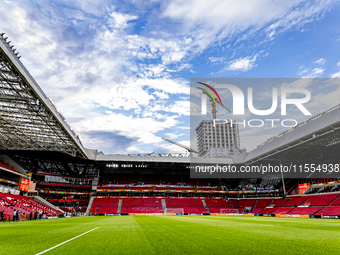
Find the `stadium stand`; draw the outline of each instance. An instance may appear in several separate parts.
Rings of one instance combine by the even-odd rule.
[[[239,202],[239,209],[238,207],[239,212],[243,212],[245,209],[246,208],[251,208],[247,211],[249,212],[251,211],[256,201],[256,199],[240,199]]]
[[[80,199],[74,198],[66,198],[62,199],[58,198],[48,198],[47,201],[55,205],[58,205],[60,209],[64,210],[62,211],[73,213],[71,212],[80,213],[85,213],[89,202],[89,199],[87,198],[78,198]]]
[[[31,214],[29,213],[37,211],[40,212],[44,212],[44,214],[49,215],[57,215],[61,214],[61,212],[48,207],[36,201],[24,196],[19,195],[15,195],[3,193],[0,193],[0,211],[4,210],[6,214],[8,214],[12,215],[14,211],[14,210],[18,210],[26,215]]]
[[[205,199],[206,204],[209,209],[211,213],[237,213],[236,209],[235,209],[229,201],[225,199],[212,199],[206,198],[208,199]]]
[[[331,204],[332,205],[340,205],[340,196],[338,193],[339,196],[335,199],[334,200]]]
[[[295,208],[293,207],[283,207],[281,208],[276,208],[273,212],[272,210],[271,214],[287,214],[293,210]]]
[[[264,199],[259,199],[257,200],[254,208],[252,212],[252,213],[257,214],[262,212],[273,200],[274,199],[268,198],[262,198]]]
[[[181,208],[183,209],[185,214],[195,214],[195,213],[199,214],[204,213],[208,213],[201,200],[201,199],[181,198],[177,199],[171,198],[167,198],[166,200],[165,198],[167,208]]]
[[[231,204],[233,205],[235,209],[237,209],[239,213],[243,212],[247,207],[249,209],[248,212],[251,211],[257,199],[230,199]]]
[[[119,199],[117,198],[95,198],[92,204],[92,206],[90,212],[92,214],[117,214]]]
[[[290,197],[286,199],[274,199],[267,207],[262,210],[256,208],[258,203],[263,203],[260,201],[265,199],[259,199],[252,213],[269,214],[278,214],[301,215],[327,215],[327,212],[330,216],[333,215],[339,215],[340,209],[337,205],[339,205],[340,201],[339,192],[334,194],[323,194],[308,196],[298,196]],[[290,206],[294,204],[294,207]],[[262,202],[265,204],[265,201]]]
[[[288,199],[274,199],[270,205],[268,206],[276,207],[280,207],[284,205],[286,205],[284,204],[290,200]]]
[[[123,198],[122,200],[122,204],[121,213],[163,213],[163,211],[161,199],[155,198]]]
[[[331,216],[336,216],[340,215],[340,206],[329,206],[325,207],[314,215],[318,215],[322,216],[324,215]]]
[[[304,203],[304,204],[312,206],[327,205],[331,203],[338,195],[339,194],[329,194],[327,195],[317,195],[309,196],[309,197]]]
[[[259,213],[264,214],[271,214],[278,208],[266,208],[264,209]]]
[[[289,207],[293,206],[295,207],[300,205],[308,199],[308,197],[302,196],[296,196],[291,198],[282,206],[285,207]]]
[[[323,207],[318,206],[316,207],[298,207],[289,212],[289,214],[294,215],[294,214],[299,215],[313,215],[317,212],[323,208]]]

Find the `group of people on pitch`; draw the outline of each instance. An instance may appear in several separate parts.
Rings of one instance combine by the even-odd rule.
[[[28,219],[29,220],[40,220],[44,218],[44,214],[46,214],[42,211],[38,212],[39,211],[31,211],[30,214],[27,215],[18,210],[14,209],[12,216],[12,219],[10,214],[6,214],[6,213],[4,210],[0,211],[0,221],[3,222],[10,221],[17,222],[19,221]]]

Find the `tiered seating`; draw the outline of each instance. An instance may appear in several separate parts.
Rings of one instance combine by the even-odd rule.
[[[251,207],[251,208],[253,207],[256,200],[257,199],[231,199],[229,200],[232,205],[240,212],[243,212],[244,208],[247,207]]]
[[[262,212],[264,208],[254,208],[252,212],[252,213],[257,214]]]
[[[340,215],[340,206],[330,206],[323,208],[323,209],[315,214],[316,215],[322,215],[333,216]]]
[[[321,209],[323,208],[319,206],[320,207],[298,207],[288,213],[292,215],[294,214],[303,215],[312,215],[314,214]]]
[[[326,194],[328,195],[300,196],[290,197],[286,199],[275,199],[271,198],[253,199],[225,199],[205,198],[205,202],[211,213],[221,213],[221,209],[225,209],[222,213],[231,213],[242,212],[245,207],[254,207],[255,201],[256,203],[253,213],[270,214],[283,214],[328,215],[337,215],[340,211],[340,206],[335,206],[340,203],[340,198],[336,197],[340,194]],[[122,206],[121,213],[163,213],[161,198],[122,198]],[[183,209],[183,213],[208,213],[202,202],[202,199],[192,198],[165,198],[166,204],[168,209]],[[96,198],[93,203],[91,213],[95,213],[96,212],[100,214],[107,213],[117,213],[119,198]],[[332,205],[323,208],[324,205],[329,205],[332,201]]]
[[[0,193],[0,211],[5,210],[5,213],[10,214],[14,213],[14,209],[26,214],[27,215],[31,213],[32,212],[39,211],[37,212],[43,211],[45,214],[50,215],[59,215],[61,212],[53,209],[27,197],[26,197],[19,195],[15,195],[3,193]]]
[[[273,212],[272,210],[271,214],[288,214],[292,209],[293,211],[294,207],[280,207],[282,208],[276,208]]]
[[[268,206],[273,200],[272,198],[261,198],[263,199],[258,199],[256,204],[255,208],[264,208]]]
[[[89,199],[87,198],[85,199],[79,199],[79,208],[81,208],[80,212],[83,213],[85,213],[89,202]]]
[[[59,205],[59,202],[60,203],[64,205],[66,204],[66,206],[61,207],[59,206],[59,208],[66,212],[72,212],[81,213],[85,213],[89,202],[89,200],[88,198],[78,199],[64,199],[52,198],[50,199],[46,199],[50,202],[56,204],[54,205]],[[71,208],[73,209],[68,209]]]
[[[270,204],[273,199],[271,198],[264,198],[262,199],[258,199],[255,207],[252,212],[252,213],[257,214],[257,213],[261,213],[264,209],[266,207]]]
[[[340,207],[336,206],[332,206],[333,205],[340,205],[340,198],[339,194],[328,194],[324,195],[302,196],[291,197],[286,199],[274,199],[266,208],[261,210],[257,208],[266,204],[265,199],[259,199],[253,212],[253,213],[270,214],[287,214],[294,215],[292,214],[305,215],[327,215],[327,213],[331,213],[328,215],[340,215]],[[331,203],[331,207],[326,205],[328,205]],[[323,206],[326,206],[324,209]]]
[[[90,191],[91,190],[87,188],[87,189],[72,188],[66,187],[68,188],[63,188],[53,187],[45,186],[47,187],[42,187],[36,188],[37,190],[42,192],[43,193],[47,193],[47,191],[53,191],[70,192],[74,192],[85,193],[89,193]]]
[[[300,205],[308,199],[308,197],[302,196],[296,196],[294,197],[293,197],[282,206],[285,207],[298,206]]]
[[[112,184],[108,186],[103,186],[99,187],[102,189],[119,190],[123,190],[127,189],[132,190],[188,190],[193,191],[191,190],[202,191],[216,191],[221,190],[221,188],[215,187],[203,187],[183,186],[177,186],[173,185],[169,186],[170,185],[164,186],[158,186],[147,184],[149,185],[138,185],[140,186],[132,185],[118,185],[116,184],[112,185]]]
[[[340,196],[336,198],[331,204],[332,205],[340,205]],[[339,195],[339,194],[338,193],[338,195]]]
[[[339,194],[328,194],[326,195],[314,195],[309,197],[308,200],[305,201],[304,204],[309,204],[310,206],[327,205],[335,199]]]
[[[162,176],[161,179],[161,184],[166,185],[177,185],[177,183],[180,183],[181,179],[176,176],[172,176],[168,175],[166,176]]]
[[[239,212],[243,212],[243,211],[245,207],[249,207],[252,208],[254,206],[256,199],[240,199],[239,202]]]
[[[165,189],[163,188],[170,185],[169,189],[177,190],[184,189],[192,190],[196,189],[203,190],[221,190],[219,180],[213,180],[197,179],[193,180],[188,177],[176,175],[165,175],[163,176],[145,175],[142,176],[134,174],[135,175],[127,174],[118,174],[113,177],[111,176],[102,177],[100,180],[99,185],[100,188],[112,188],[118,186],[125,187],[126,184],[131,190],[134,186],[140,189],[148,189],[145,187],[156,186],[156,187],[162,185],[161,189]]]
[[[122,199],[122,204],[121,213],[163,213],[163,211],[161,199],[155,198],[126,198]]]
[[[206,204],[209,209],[211,213],[221,213],[221,209],[225,209],[223,211],[223,213],[236,213],[236,211],[228,200],[222,199],[205,199]]]
[[[185,199],[181,199],[167,198],[166,201],[167,208],[182,208],[184,209],[184,213],[207,213],[207,212],[201,200],[202,199],[191,199],[189,198]]]
[[[278,208],[265,208],[262,212],[261,210],[261,214],[271,214]]]
[[[286,205],[284,204],[290,200],[288,199],[274,199],[270,205],[271,206],[276,207],[280,207]]]
[[[237,209],[239,208],[239,200],[237,199],[229,199],[230,203]]]
[[[95,214],[95,213],[100,214],[106,214],[104,213],[111,214],[115,214],[117,213],[119,200],[118,198],[94,198],[90,212],[90,213]]]
[[[120,174],[112,177],[113,176],[108,176],[100,178],[99,186],[104,186],[110,184],[126,184],[128,185],[137,183],[137,176],[136,176],[129,174]]]

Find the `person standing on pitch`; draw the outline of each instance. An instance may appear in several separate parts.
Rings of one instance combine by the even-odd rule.
[[[13,214],[13,220],[12,218],[13,222],[16,221],[17,217],[16,219],[16,215],[17,213],[15,208]]]
[[[16,221],[20,221],[20,211],[18,209],[17,213],[16,217],[17,215],[17,217]]]

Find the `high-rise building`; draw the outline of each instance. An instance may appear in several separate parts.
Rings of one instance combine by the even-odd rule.
[[[222,157],[226,156],[240,153],[240,144],[238,124],[233,123],[225,122],[221,123],[216,123],[214,128],[214,122],[210,120],[203,120],[196,129],[197,137],[198,144],[199,156],[204,157]]]

